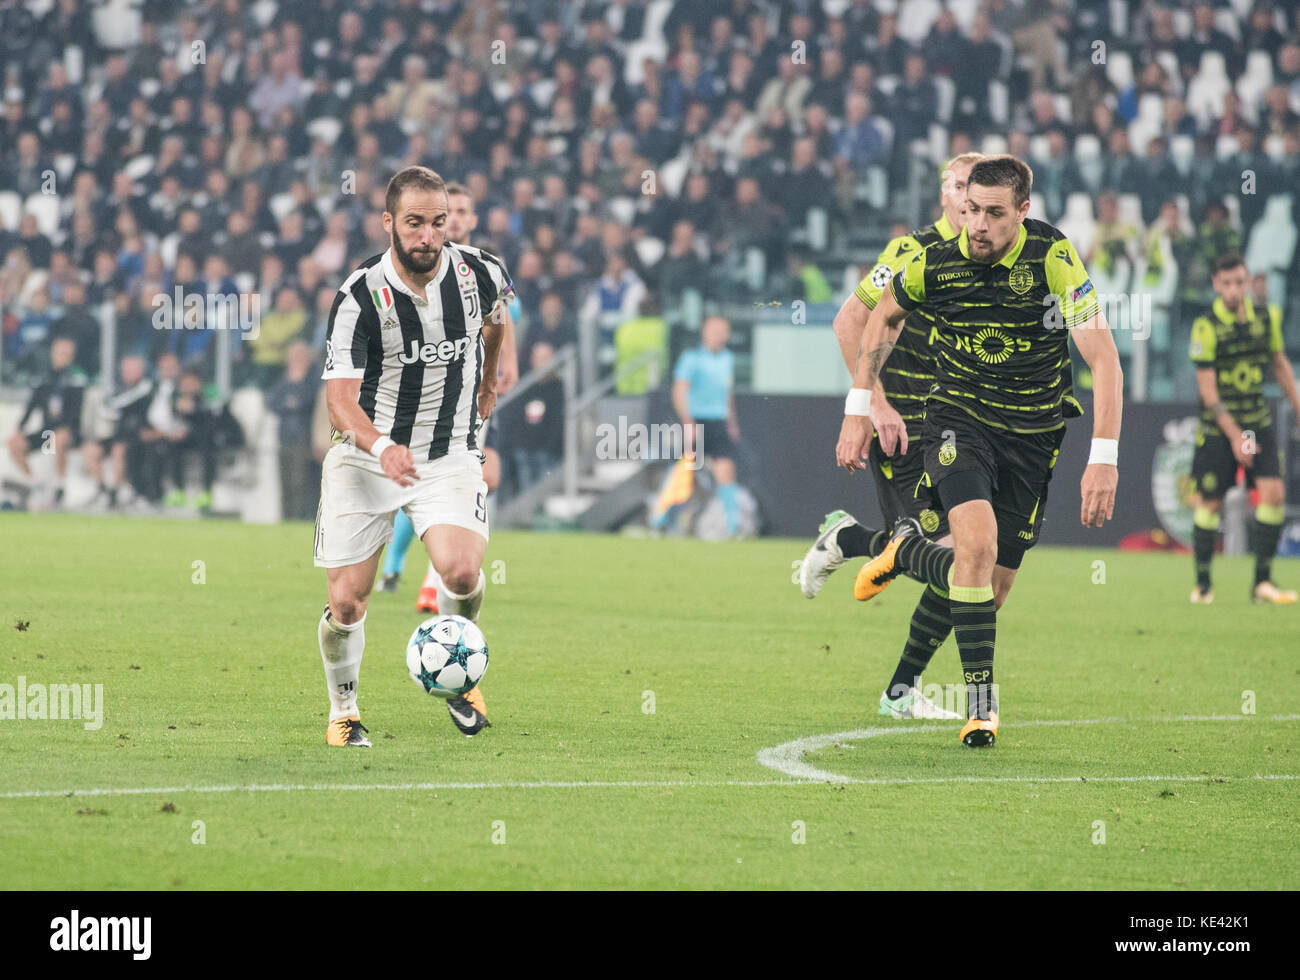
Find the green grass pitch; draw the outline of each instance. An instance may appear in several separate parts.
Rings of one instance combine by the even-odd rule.
[[[324,599],[324,573],[311,566],[312,527],[0,514],[0,684],[102,683],[105,721],[96,731],[75,720],[0,719],[0,880],[6,888],[185,889],[226,888],[1013,888],[1294,889],[1300,884],[1294,829],[1300,816],[1300,609],[1251,606],[1249,559],[1218,559],[1214,606],[1190,607],[1191,558],[1036,548],[999,619],[997,669],[1004,727],[993,749],[973,752],[957,743],[957,724],[879,719],[875,704],[896,660],[919,585],[902,579],[869,605],[851,600],[852,569],[843,571],[810,603],[791,580],[807,541],[771,540],[731,543],[500,533],[490,543],[482,624],[492,650],[484,690],[494,727],[470,741],[453,730],[442,704],[421,694],[406,675],[403,654],[424,561],[413,551],[401,594],[372,597],[359,700],[374,748],[342,751],[324,745],[327,699],[314,630]],[[831,775],[828,781],[803,781],[759,762],[761,751],[785,745],[778,758]],[[960,678],[952,641],[939,652],[926,680],[950,685]],[[1277,578],[1294,587],[1300,567],[1280,560]],[[788,747],[793,740],[839,733],[839,737]]]

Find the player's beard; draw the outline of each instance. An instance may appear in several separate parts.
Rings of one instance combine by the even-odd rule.
[[[441,248],[436,248],[426,252],[409,252],[403,248],[397,236],[393,234],[390,238],[396,255],[400,263],[409,271],[416,274],[426,274],[430,272],[437,266]]]
[[[993,264],[1006,254],[1010,247],[1010,243],[998,250],[994,247],[991,239],[981,243],[978,239],[968,237],[973,259],[988,264]]]

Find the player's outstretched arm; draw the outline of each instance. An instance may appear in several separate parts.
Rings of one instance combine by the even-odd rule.
[[[878,386],[883,366],[901,331],[906,312],[894,298],[891,285],[885,289],[878,304],[871,312],[856,353],[853,369],[853,389],[846,404],[846,412],[836,450],[837,464],[850,472],[865,467],[864,458],[873,430],[869,416],[871,393]],[[867,392],[863,408],[860,392]]]
[[[1091,454],[1081,482],[1081,523],[1087,527],[1100,527],[1113,516],[1118,476],[1117,463],[1122,411],[1123,374],[1118,353],[1104,314],[1098,312],[1081,324],[1071,329],[1071,337],[1093,374],[1094,408],[1093,441]]]
[[[390,438],[381,436],[359,405],[361,378],[330,378],[325,381],[328,416],[331,426],[353,442],[359,449],[377,456],[386,475],[401,486],[412,486],[418,481],[418,475],[413,457],[408,447],[396,444]]]

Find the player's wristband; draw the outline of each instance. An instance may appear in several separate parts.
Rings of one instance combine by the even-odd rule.
[[[848,394],[845,401],[844,414],[856,416],[869,416],[872,392],[870,389],[852,388]]]
[[[1091,452],[1087,465],[1099,464],[1117,466],[1118,460],[1118,439],[1093,438],[1091,445]]]
[[[396,445],[394,441],[388,436],[380,436],[371,446],[369,452],[374,458],[379,459],[387,448]]]

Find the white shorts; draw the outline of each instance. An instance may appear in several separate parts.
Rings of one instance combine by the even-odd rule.
[[[333,446],[323,460],[320,504],[317,516],[314,555],[315,566],[328,568],[346,566],[366,561],[391,540],[396,510],[404,509],[420,539],[433,525],[444,524],[467,528],[488,539],[487,488],[477,453],[456,453],[431,462],[417,462],[418,482],[411,487],[401,487],[384,473],[377,459],[347,443]]]

